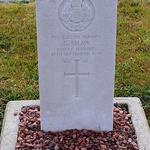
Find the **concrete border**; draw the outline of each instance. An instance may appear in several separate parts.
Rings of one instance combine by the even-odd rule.
[[[136,132],[138,144],[140,150],[150,150],[150,129],[146,118],[145,113],[142,106],[140,99],[135,97],[123,97],[119,98],[115,98],[115,101],[123,104],[127,104],[128,106],[129,111],[132,115],[132,118],[131,118],[134,125],[135,130]]]
[[[23,106],[37,105],[41,104],[39,100],[26,100],[24,101],[10,101],[7,105],[3,122],[2,132],[1,133],[0,150],[15,150],[15,144],[16,146],[18,127],[19,119],[19,115],[14,115],[15,113],[19,114],[20,111]],[[135,97],[122,97],[120,98],[115,98],[115,103],[123,104],[127,104],[129,109],[129,111],[132,115],[132,121],[134,125],[136,132],[138,143],[139,149],[142,150],[150,150],[150,143],[149,145],[150,139],[150,131],[145,115],[142,105],[139,99]]]

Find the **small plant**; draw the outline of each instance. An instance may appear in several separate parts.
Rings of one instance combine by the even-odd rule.
[[[9,37],[2,33],[0,33],[0,52],[5,52],[10,50],[11,44],[11,39]]]
[[[29,0],[16,0],[13,2],[18,3],[29,3],[31,1]]]

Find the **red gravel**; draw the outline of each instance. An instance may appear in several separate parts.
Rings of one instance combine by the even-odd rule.
[[[23,107],[19,115],[20,122],[19,125],[19,129],[16,147],[16,150],[139,150],[137,143],[137,139],[133,125],[131,121],[131,116],[125,108],[125,107],[116,106],[114,109],[114,130],[110,132],[96,132],[88,130],[69,130],[62,132],[47,132],[47,133],[40,130],[40,110],[39,106],[30,106],[28,107]]]

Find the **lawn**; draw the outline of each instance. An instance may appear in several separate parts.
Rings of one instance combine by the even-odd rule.
[[[35,6],[34,2],[29,4],[0,4],[0,128],[1,126],[5,107],[8,101],[13,100],[39,99],[38,83],[37,52],[36,34],[35,13]],[[150,124],[150,3],[146,2],[140,2],[133,0],[119,0],[118,11],[118,20],[117,43],[116,70],[115,92],[115,96],[135,96],[141,98],[146,113]]]

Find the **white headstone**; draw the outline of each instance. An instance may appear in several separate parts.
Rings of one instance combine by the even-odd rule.
[[[90,129],[98,131],[103,130],[112,130],[113,126],[113,114],[114,80],[115,57],[116,39],[116,28],[117,0],[37,0],[37,20],[38,42],[39,66],[40,97],[41,103],[41,119],[42,129],[46,131],[59,131],[69,129]]]

